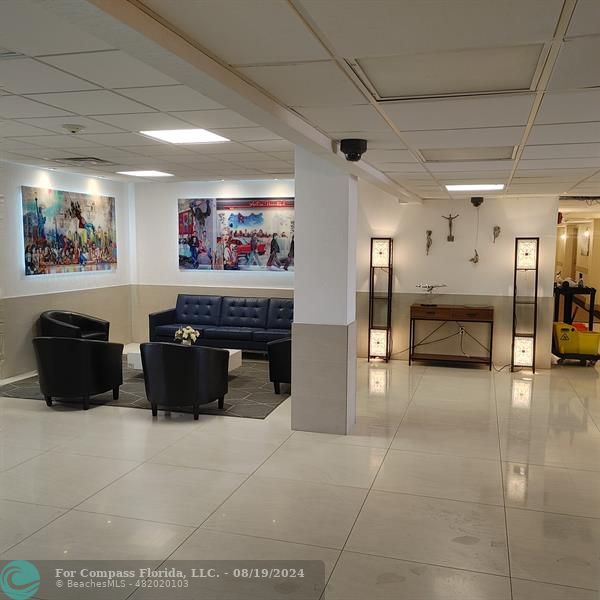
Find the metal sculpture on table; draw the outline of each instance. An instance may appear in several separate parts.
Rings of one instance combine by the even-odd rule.
[[[449,229],[449,234],[447,237],[447,241],[450,242],[454,242],[453,227],[453,221],[457,218],[459,217],[459,213],[453,216],[450,212],[448,216],[444,216],[442,217],[448,221]]]
[[[432,230],[426,230],[426,255],[429,255],[432,244]]]

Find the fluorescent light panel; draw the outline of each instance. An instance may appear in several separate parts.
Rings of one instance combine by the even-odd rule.
[[[116,172],[119,174],[138,177],[171,177],[174,175],[169,173],[153,170],[141,170],[139,171],[130,171]]]
[[[505,186],[504,184],[447,184],[445,186],[447,190],[451,192],[468,191],[494,191],[503,190]]]
[[[204,129],[176,129],[174,130],[161,130],[139,131],[143,135],[171,143],[176,144],[189,144],[210,143],[231,141],[229,139]]]

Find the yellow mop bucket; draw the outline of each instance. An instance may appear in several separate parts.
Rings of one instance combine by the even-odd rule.
[[[579,346],[578,333],[573,326],[562,322],[554,323],[554,333],[556,346],[560,354],[575,354],[579,352]]]
[[[576,333],[576,337],[578,341],[578,353],[584,355],[597,355],[600,341],[600,333],[585,331],[587,332],[577,331]]]

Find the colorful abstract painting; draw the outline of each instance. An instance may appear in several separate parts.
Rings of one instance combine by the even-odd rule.
[[[117,248],[115,210],[115,199],[111,197],[50,189],[22,186],[23,227],[25,275],[39,275],[74,272],[115,270],[117,265]]]

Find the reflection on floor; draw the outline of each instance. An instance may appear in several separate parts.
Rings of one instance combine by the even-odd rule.
[[[547,600],[597,600],[600,583],[600,380],[594,368],[562,367],[530,377],[520,374],[406,365],[369,365],[359,362],[358,423],[354,435],[343,437],[290,431],[290,400],[281,405],[265,421],[204,416],[195,424],[187,414],[153,421],[146,412],[107,406],[84,411],[54,411],[35,401],[0,399],[0,558],[61,558],[66,553],[89,559],[120,555],[161,562],[168,557],[202,559],[317,559],[325,561],[328,583],[323,598],[330,600],[374,599]]]

